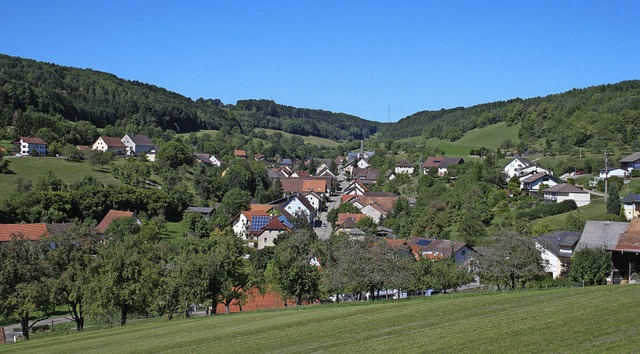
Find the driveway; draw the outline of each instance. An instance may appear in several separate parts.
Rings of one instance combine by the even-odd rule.
[[[324,240],[328,239],[332,233],[332,229],[331,225],[327,220],[327,216],[329,211],[338,207],[340,204],[342,192],[348,185],[344,178],[344,176],[342,173],[338,175],[338,182],[341,188],[341,192],[336,195],[330,197],[327,203],[327,212],[321,212],[319,218],[324,226],[317,227],[315,230],[317,235],[319,239]]]

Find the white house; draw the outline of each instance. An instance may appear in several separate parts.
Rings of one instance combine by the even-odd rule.
[[[370,165],[367,160],[364,159],[364,158],[360,158],[362,159],[358,160],[357,165],[356,163],[357,168],[364,169],[365,169],[371,166]]]
[[[636,218],[640,217],[640,194],[628,194],[622,199],[623,209],[627,220],[631,220],[632,218]]]
[[[104,152],[112,152],[118,155],[123,155],[126,153],[127,149],[126,145],[119,138],[115,137],[100,136],[92,146],[92,150],[96,150]]]
[[[544,195],[544,200],[551,201],[559,203],[566,200],[574,200],[579,208],[580,207],[590,204],[590,194],[582,189],[570,184],[562,183],[548,188],[543,191]]]
[[[395,174],[413,174],[415,169],[413,165],[407,161],[406,160],[402,160],[395,166],[394,171]]]
[[[626,170],[621,168],[616,168],[612,169],[604,170],[606,169],[600,169],[600,172],[598,178],[600,179],[604,179],[612,177],[616,177],[625,178],[629,176],[629,171]]]
[[[282,204],[282,206],[290,215],[295,216],[304,215],[307,220],[311,223],[315,218],[315,214],[316,210],[309,202],[306,198],[299,193],[295,193],[288,197],[287,201]]]
[[[545,272],[552,274],[554,279],[567,275],[568,269],[573,252],[573,250],[581,236],[581,232],[561,231],[555,231],[540,237],[534,239],[536,248],[541,252],[541,256],[544,262]]]
[[[520,188],[524,191],[538,191],[541,185],[546,185],[551,188],[557,184],[557,179],[551,175],[545,172],[536,173],[526,176],[520,178],[521,185]]]
[[[304,194],[304,196],[307,200],[315,209],[316,210],[320,210],[322,205],[323,197],[318,194],[314,192],[309,192]]]
[[[376,223],[379,223],[382,217],[386,215],[387,213],[382,207],[375,203],[368,204],[363,206],[357,202],[353,204],[359,207],[361,213],[368,216],[373,219]]]
[[[48,144],[40,138],[34,137],[21,137],[13,141],[14,148],[22,155],[32,155],[47,156],[47,148]]]
[[[534,173],[544,173],[553,174],[548,170],[536,165],[527,159],[519,157],[511,161],[505,166],[503,171],[506,176],[509,179],[515,176],[518,177],[525,176]]]
[[[219,167],[222,165],[221,161],[213,155],[205,154],[195,154],[196,158],[196,161],[199,162],[209,165],[213,165]]]
[[[149,137],[145,135],[137,135],[127,134],[120,140],[126,145],[126,151],[127,155],[137,155],[142,153],[146,153],[155,147],[155,145]]]
[[[257,248],[262,249],[266,247],[270,247],[275,246],[275,242],[280,234],[290,231],[294,226],[283,217],[274,217],[276,216],[270,218],[270,221],[265,225],[257,236]]]

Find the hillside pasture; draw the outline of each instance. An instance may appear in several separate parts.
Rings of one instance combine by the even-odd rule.
[[[453,156],[464,157],[468,156],[471,149],[478,149],[482,147],[493,150],[497,149],[505,140],[509,139],[515,146],[520,140],[518,137],[519,124],[508,127],[503,121],[502,122],[485,127],[471,130],[465,133],[462,138],[453,142],[447,140],[432,138],[426,140],[421,137],[413,137],[400,140],[404,142],[421,143],[431,146],[437,147],[445,151],[447,156]]]
[[[66,183],[76,182],[81,180],[88,176],[92,176],[102,183],[108,185],[115,185],[121,183],[112,176],[108,167],[101,169],[98,165],[94,170],[90,164],[86,162],[70,162],[62,158],[48,157],[12,157],[6,159],[10,161],[9,167],[15,174],[0,174],[0,199],[5,198],[15,193],[16,178],[21,177],[34,183],[41,177],[45,176],[50,170]]]
[[[268,352],[291,353],[326,352],[492,352],[635,352],[640,345],[640,318],[636,305],[639,285],[627,285],[475,294],[442,295],[398,301],[320,305],[181,320],[157,320],[133,322],[125,327],[95,330],[87,329],[83,333],[53,334],[46,339],[34,334],[32,341],[0,346],[0,352],[45,352],[49,353],[78,352],[125,353],[134,352],[190,352],[251,353]]]

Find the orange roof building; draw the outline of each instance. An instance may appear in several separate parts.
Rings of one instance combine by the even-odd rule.
[[[46,237],[49,233],[45,223],[32,223],[30,224],[0,224],[0,242],[7,242],[11,241],[12,237],[17,236],[15,237],[21,236],[29,240],[39,240],[44,237]]]
[[[120,218],[130,218],[134,217],[134,213],[129,211],[110,210],[107,214],[98,225],[96,229],[99,233],[104,234],[114,220]]]

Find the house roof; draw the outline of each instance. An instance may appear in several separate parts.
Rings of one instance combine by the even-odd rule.
[[[20,137],[20,140],[29,144],[48,145],[43,139],[36,137]]]
[[[193,212],[195,212],[205,214],[209,214],[215,209],[212,207],[197,207],[191,206],[186,209],[186,211]]]
[[[195,155],[197,160],[201,161],[203,163],[208,164],[212,164],[212,160],[210,158],[211,155],[207,154],[200,153],[196,153]]]
[[[298,171],[295,173],[299,176],[297,177],[303,178],[307,178],[311,177],[311,174],[309,172],[305,171]]]
[[[21,235],[29,240],[38,240],[47,235],[49,231],[48,230],[45,223],[34,223],[30,224],[0,224],[0,242],[10,242],[13,235]]]
[[[623,203],[636,203],[640,202],[640,194],[628,194],[620,201]]]
[[[357,201],[364,206],[370,205],[375,208],[380,210],[385,214],[391,211],[398,199],[398,197],[392,194],[387,196],[385,192],[383,196],[375,195],[379,193],[375,193],[367,192],[363,195],[354,195],[354,201]]]
[[[352,174],[352,178],[356,180],[367,181],[374,181],[378,179],[380,171],[379,169],[366,168],[364,169],[358,168],[354,168]]]
[[[544,190],[545,193],[549,192],[558,193],[577,193],[588,194],[588,192],[587,192],[582,189],[571,184],[566,183],[562,183],[548,188]]]
[[[120,218],[129,218],[134,216],[134,212],[126,211],[115,210],[111,209],[105,216],[100,223],[96,226],[96,230],[100,233],[105,233],[106,231],[114,220]]]
[[[262,232],[267,231],[273,230],[278,231],[290,231],[291,227],[286,226],[279,217],[272,217],[270,221],[263,227]]]
[[[638,160],[640,160],[640,152],[636,152],[620,160],[620,162],[624,163],[629,162],[634,162]]]
[[[586,223],[580,238],[575,248],[576,252],[586,248],[592,248],[590,249],[601,248],[610,249],[616,246],[621,234],[627,229],[629,223],[625,222],[620,222],[598,221],[588,220]]]
[[[344,224],[347,220],[351,219],[354,225],[360,220],[366,217],[367,217],[367,215],[359,213],[338,213],[338,218],[335,224],[336,226],[340,226]]]
[[[528,183],[534,182],[546,176],[547,176],[554,180],[555,181],[556,180],[555,177],[554,177],[548,173],[544,172],[540,172],[538,173],[534,173],[526,177],[521,179],[521,182]]]
[[[247,156],[247,154],[245,150],[237,149],[235,150],[234,151],[234,156],[238,157],[242,157],[246,158]]]
[[[138,135],[134,135],[128,134],[129,138],[137,145],[144,146],[156,146],[153,142],[148,136],[140,134]]]
[[[290,200],[294,198],[298,199],[300,202],[310,213],[315,212],[315,208],[311,204],[301,193],[296,193],[288,198]]]
[[[507,165],[512,163],[512,162],[517,160],[521,162],[523,165],[523,167],[526,167],[534,165],[531,161],[525,158],[520,157],[516,157],[514,160],[510,161]]]
[[[449,240],[431,239],[413,237],[408,240],[408,243],[414,252],[418,250],[423,257],[434,259],[447,258],[454,254],[467,245],[463,242],[454,242]]]
[[[289,158],[282,158],[280,164],[283,165],[289,166],[293,165],[293,163],[291,159]]]
[[[84,151],[89,149],[89,146],[87,145],[78,145],[75,147],[79,150]]]
[[[456,165],[464,163],[464,159],[459,157],[428,157],[426,161],[423,163],[423,167],[428,168],[433,167],[444,168],[452,165]]]
[[[611,249],[617,251],[621,251],[640,252],[640,217],[632,219],[627,228],[622,234],[619,239],[616,245]]]
[[[395,167],[409,168],[414,166],[412,164],[406,160],[402,160],[396,164]]]
[[[116,147],[126,148],[126,146],[121,140],[121,139],[116,137],[100,136],[99,139],[102,139],[107,146]]]
[[[564,231],[554,231],[542,236],[536,238],[536,241],[543,247],[555,255],[559,257],[570,257],[572,253],[562,252],[561,253],[561,249],[573,249],[580,238],[581,234],[580,232]]]

